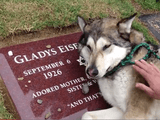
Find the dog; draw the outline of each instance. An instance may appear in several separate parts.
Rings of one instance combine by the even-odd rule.
[[[122,67],[109,76],[105,76],[106,73],[111,70],[121,62],[131,51],[134,46],[144,42],[145,44],[145,39],[142,33],[133,29],[131,26],[136,16],[136,12],[135,14],[127,18],[120,20],[113,18],[104,18],[99,20],[95,20],[88,25],[82,17],[78,16],[78,24],[82,32],[82,35],[78,43],[78,48],[79,54],[84,60],[86,66],[85,70],[86,76],[90,79],[96,79],[103,97],[112,107],[112,108],[102,110],[94,111],[89,111],[85,113],[82,117],[82,119],[126,119],[160,119],[160,100],[157,100],[150,97],[143,91],[135,87],[135,84],[138,82],[148,85],[144,78],[137,72],[132,68],[132,65],[127,65]],[[133,56],[132,61],[139,60],[143,58],[147,53],[146,47],[140,47]],[[160,70],[160,61],[152,54],[147,60],[147,62],[151,62],[157,66]],[[160,56],[160,49],[150,44],[151,49],[157,52],[156,54]]]

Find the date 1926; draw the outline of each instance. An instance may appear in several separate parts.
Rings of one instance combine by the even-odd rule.
[[[45,73],[43,73],[43,74],[45,78],[46,79],[50,79],[50,78],[62,75],[62,72],[59,68],[57,71],[53,71]]]

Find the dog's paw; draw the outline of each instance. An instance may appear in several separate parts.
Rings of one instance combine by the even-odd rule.
[[[95,116],[87,112],[82,116],[82,120],[95,120],[97,118]]]

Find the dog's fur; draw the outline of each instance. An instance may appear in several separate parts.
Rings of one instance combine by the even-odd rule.
[[[99,20],[95,20],[92,24],[87,24],[82,17],[78,17],[78,23],[83,33],[79,41],[79,51],[80,55],[85,59],[86,63],[86,74],[88,78],[93,79],[97,79],[100,90],[105,100],[114,107],[104,110],[96,111],[91,111],[87,112],[83,115],[82,119],[160,119],[160,101],[152,98],[148,96],[145,92],[135,88],[135,83],[139,82],[147,85],[147,83],[142,76],[133,69],[131,64],[121,68],[113,74],[107,77],[104,77],[105,74],[112,69],[117,65],[130,53],[132,48],[136,45],[146,41],[144,40],[143,34],[131,28],[131,26],[136,14],[135,14],[130,17],[119,21],[119,20],[112,18],[106,18]],[[132,61],[142,59],[147,52],[147,50],[142,47],[134,55]],[[160,60],[156,59],[153,55],[146,62],[151,62],[155,64],[160,69]],[[150,44],[151,49],[155,48]],[[158,55],[160,55],[160,50],[158,50]]]

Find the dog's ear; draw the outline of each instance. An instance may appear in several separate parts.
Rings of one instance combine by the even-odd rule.
[[[144,33],[139,32],[135,30],[131,30],[130,36],[129,39],[132,44],[136,44],[137,45],[143,42],[145,42],[145,38],[143,34]]]
[[[84,32],[84,29],[86,25],[86,23],[84,19],[82,17],[78,16],[78,24],[82,32]]]
[[[123,37],[126,39],[129,39],[129,35],[131,32],[131,27],[132,23],[135,18],[135,16],[138,14],[136,13],[131,16],[127,18],[123,19],[122,20],[118,22],[117,27],[118,25],[118,30],[119,32],[122,36]]]

